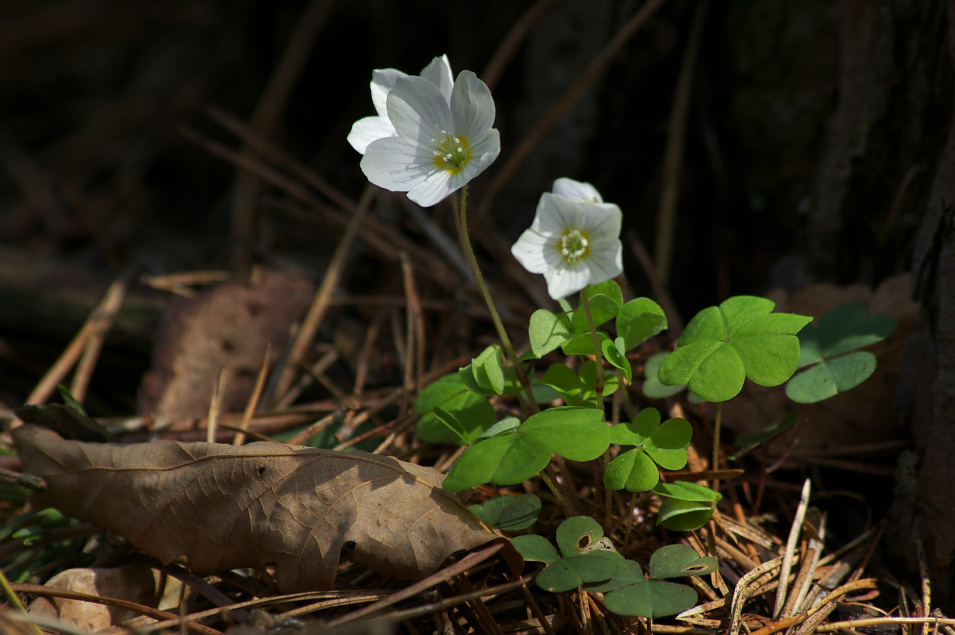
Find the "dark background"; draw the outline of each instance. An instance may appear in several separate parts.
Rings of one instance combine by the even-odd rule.
[[[245,270],[251,263],[304,271],[317,280],[338,238],[266,186],[245,194],[251,215],[235,220],[236,169],[177,132],[183,125],[236,149],[241,145],[205,114],[210,105],[252,122],[304,15],[319,25],[299,50],[305,61],[262,132],[273,142],[356,200],[366,183],[345,137],[354,120],[373,113],[368,87],[372,68],[393,67],[415,74],[435,56],[447,52],[453,69],[481,72],[531,5],[544,10],[507,64],[494,91],[503,155],[471,188],[477,204],[514,147],[645,3],[629,0],[433,2],[267,2],[204,0],[122,3],[101,0],[6,0],[0,11],[0,402],[18,406],[97,301],[106,282],[125,270],[156,274],[203,269]],[[940,595],[950,594],[955,540],[945,528],[955,525],[951,467],[943,470],[955,450],[955,328],[952,215],[955,154],[952,141],[952,5],[942,0],[842,0],[697,2],[669,0],[653,13],[539,144],[476,224],[506,244],[530,223],[538,197],[559,176],[591,182],[625,213],[625,229],[653,254],[677,84],[690,46],[693,19],[703,20],[687,106],[669,290],[684,317],[734,294],[796,289],[813,282],[877,284],[892,274],[910,270],[925,313],[899,384],[898,417],[914,434],[919,466],[919,493],[905,495],[898,544],[924,534]],[[142,297],[143,318],[118,327],[96,385],[101,401],[120,411],[146,369],[158,305]],[[628,247],[624,263],[636,294],[651,294],[643,269]]]

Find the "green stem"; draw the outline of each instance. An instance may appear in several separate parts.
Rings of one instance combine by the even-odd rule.
[[[462,190],[457,226],[459,233],[459,238],[462,248],[491,314],[492,321],[500,339],[505,353],[516,373],[520,384],[527,399],[521,399],[520,390],[516,391],[519,400],[526,403],[532,413],[537,413],[539,408],[534,398],[526,372],[520,363],[504,327],[480,269],[470,241],[467,220],[467,198],[468,186],[465,185]]]
[[[585,288],[580,293],[581,303],[581,307],[586,317],[590,331],[594,348],[594,353],[596,364],[596,376],[595,389],[597,402],[598,406],[601,405],[604,387],[604,372],[601,351],[598,337]]]
[[[552,478],[549,473],[553,474],[553,469],[549,464],[546,468],[538,473],[541,478],[551,491],[557,500],[559,505],[563,508],[565,514],[568,518],[574,515],[573,511],[570,507],[566,496],[562,490],[564,488],[559,488],[556,483],[556,473]]]

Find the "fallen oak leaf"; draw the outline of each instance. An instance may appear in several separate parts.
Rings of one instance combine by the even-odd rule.
[[[454,552],[473,548],[499,537],[480,522],[457,498],[439,487],[443,476],[437,470],[359,451],[344,453],[264,441],[239,447],[220,444],[160,441],[138,444],[100,444],[64,440],[55,433],[34,425],[20,426],[11,433],[25,472],[44,478],[49,489],[33,494],[32,503],[38,507],[51,507],[120,534],[133,545],[164,563],[181,562],[196,574],[205,575],[243,567],[271,570],[281,593],[332,588],[343,547],[353,542],[352,562],[401,579],[417,579],[435,570]]]

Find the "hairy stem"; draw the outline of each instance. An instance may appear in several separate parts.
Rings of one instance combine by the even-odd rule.
[[[586,288],[580,291],[581,307],[586,317],[590,331],[594,348],[594,353],[596,364],[596,375],[595,390],[598,407],[602,402],[604,387],[604,371],[602,363],[602,358],[599,340],[586,292]]]
[[[520,363],[508,336],[481,272],[469,238],[467,219],[467,199],[468,185],[462,187],[461,203],[459,209],[459,218],[457,224],[461,246],[490,312],[493,323],[500,339],[505,353],[516,373],[525,398],[521,398],[520,390],[516,391],[520,401],[528,407],[531,413],[539,412],[539,408],[533,396],[527,375]]]

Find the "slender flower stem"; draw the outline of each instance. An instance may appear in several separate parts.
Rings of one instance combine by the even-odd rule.
[[[714,420],[713,455],[711,469],[717,472],[720,468],[719,460],[720,458],[720,444],[721,424],[722,410],[723,402],[718,402],[716,408]],[[714,478],[712,485],[712,489],[717,490],[719,486],[719,480]]]
[[[602,399],[604,387],[604,372],[600,344],[585,288],[580,291],[581,307],[587,319],[592,339],[596,364],[596,376],[595,389],[598,406],[600,405]]]
[[[534,398],[526,372],[520,363],[508,336],[481,272],[469,238],[467,219],[467,199],[468,187],[466,184],[462,189],[461,202],[459,209],[458,223],[459,239],[466,258],[470,266],[490,312],[494,326],[500,338],[504,350],[517,376],[526,398],[521,400],[520,390],[515,391],[522,403],[526,403],[532,414],[538,412],[539,408]]]

